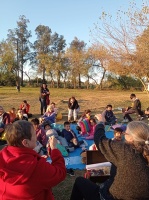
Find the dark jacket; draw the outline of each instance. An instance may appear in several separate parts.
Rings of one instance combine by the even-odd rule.
[[[96,127],[94,136],[94,140],[96,145],[100,150],[108,161],[114,164],[116,168],[116,174],[109,189],[109,191],[115,199],[134,200],[145,200],[149,199],[149,169],[148,164],[146,160],[140,152],[139,152],[135,149],[129,144],[121,142],[114,141],[110,139],[106,138],[105,134],[104,125],[99,123]]]
[[[69,98],[68,107],[68,108],[72,110],[77,109],[79,108],[78,101],[76,100],[72,103],[74,104],[70,103],[70,99]]]

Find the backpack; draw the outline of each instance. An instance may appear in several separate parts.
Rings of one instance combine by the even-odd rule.
[[[68,153],[65,147],[60,144],[58,144],[56,145],[59,150],[62,154],[63,156],[67,157],[68,155]]]

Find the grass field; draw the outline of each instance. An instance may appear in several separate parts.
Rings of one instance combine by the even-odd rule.
[[[55,102],[60,111],[61,111],[64,118],[56,123],[62,123],[67,120],[67,101],[71,96],[75,96],[79,103],[80,107],[80,114],[86,109],[90,109],[93,116],[98,113],[102,112],[107,104],[112,104],[114,112],[117,117],[120,123],[122,119],[122,113],[116,108],[121,107],[131,106],[131,102],[129,97],[131,93],[135,93],[142,103],[142,108],[143,110],[149,107],[149,98],[148,94],[144,92],[128,91],[101,91],[97,90],[65,89],[59,89],[49,88],[51,93],[50,97],[51,101]],[[31,106],[30,111],[33,115],[33,117],[40,117],[40,109],[39,94],[40,88],[21,88],[21,92],[19,94],[15,87],[0,87],[0,105],[4,107],[5,111],[9,111],[11,107],[15,107],[17,109],[23,100],[27,100]],[[75,177],[70,177],[68,174],[65,180],[53,189],[53,191],[56,200],[69,200],[72,186],[76,177],[84,174],[84,171],[76,170],[75,173]]]

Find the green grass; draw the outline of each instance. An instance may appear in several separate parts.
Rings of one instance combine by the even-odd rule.
[[[122,113],[116,108],[121,107],[131,106],[131,102],[129,97],[131,93],[135,93],[142,103],[142,109],[146,109],[149,105],[149,98],[148,94],[144,92],[128,91],[111,91],[113,90],[105,91],[94,90],[76,89],[63,89],[49,88],[51,93],[50,97],[51,101],[55,102],[60,111],[61,111],[64,118],[56,123],[62,123],[67,120],[67,101],[71,96],[75,96],[79,103],[80,107],[80,114],[86,109],[90,109],[93,116],[98,113],[102,112],[107,104],[112,104],[114,112],[117,117],[119,122],[122,120]],[[23,100],[27,100],[31,106],[30,111],[33,115],[33,117],[40,117],[40,109],[39,94],[40,88],[28,88],[30,87],[21,88],[21,92],[19,94],[15,87],[0,87],[0,105],[4,107],[5,111],[9,111],[11,107],[15,107],[17,109]],[[68,200],[70,197],[71,191],[74,181],[77,176],[84,175],[84,170],[75,170],[75,177],[70,177],[68,174],[65,180],[53,189],[53,191],[56,200]]]

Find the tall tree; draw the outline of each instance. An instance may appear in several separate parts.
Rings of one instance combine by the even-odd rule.
[[[70,43],[70,47],[67,50],[66,56],[68,57],[70,65],[71,71],[72,81],[75,89],[77,84],[77,78],[78,80],[78,85],[80,89],[81,87],[81,76],[83,69],[85,65],[85,51],[86,43],[84,41],[80,41],[76,36],[73,41]]]
[[[19,70],[21,73],[21,84],[23,87],[23,80],[24,66],[30,58],[30,48],[31,44],[29,40],[31,36],[31,31],[28,30],[28,26],[27,25],[29,22],[29,20],[23,15],[19,17],[19,21],[17,21],[17,28],[13,29],[14,30],[10,29],[8,31],[8,35],[7,33],[8,39],[9,41],[13,41],[16,46],[17,52],[15,53],[18,53],[18,62],[20,66],[19,65]]]
[[[35,57],[35,62],[38,67],[38,72],[42,72],[42,76],[43,80],[45,80],[45,76],[47,65],[51,64],[50,63],[50,55],[51,51],[50,46],[52,43],[51,33],[52,33],[51,29],[48,26],[40,25],[36,27],[35,31],[37,38],[37,39],[34,43]]]
[[[49,68],[50,70],[51,66],[57,79],[57,88],[61,87],[60,86],[60,81],[61,77],[63,77],[65,73],[66,70],[68,69],[66,64],[66,60],[64,56],[66,44],[66,42],[63,36],[61,34],[60,36],[56,33],[55,32],[52,36],[52,44],[51,49],[52,57],[52,61],[50,66]]]
[[[103,12],[100,18],[101,26],[97,25],[92,33],[95,41],[102,45],[106,47],[110,53],[108,69],[110,71],[121,75],[134,76],[142,81],[143,85],[145,85],[143,80],[145,76],[144,69],[142,66],[142,59],[146,59],[135,49],[139,48],[136,45],[136,38],[142,34],[144,30],[149,24],[149,17],[148,19],[149,8],[146,1],[142,0],[142,6],[139,10],[135,1],[130,1],[130,8],[126,11],[118,10],[117,15],[117,19],[116,17],[117,24],[113,23],[113,17],[107,13]],[[141,55],[141,60],[140,58]]]

